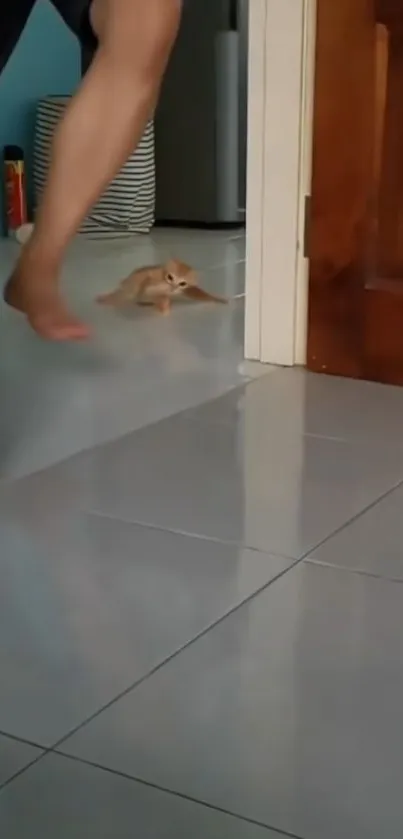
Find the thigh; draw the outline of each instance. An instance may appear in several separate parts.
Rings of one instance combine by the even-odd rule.
[[[0,72],[2,71],[13,51],[24,29],[29,16],[35,3],[35,0],[0,0],[1,4],[0,9]]]
[[[133,64],[138,68],[142,66],[158,72],[165,66],[179,27],[183,0],[92,0],[90,14],[93,29],[97,36],[100,46],[106,47],[107,51],[121,57],[124,62],[129,56]]]

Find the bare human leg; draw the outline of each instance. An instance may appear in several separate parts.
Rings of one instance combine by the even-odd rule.
[[[85,339],[89,331],[66,308],[59,291],[59,272],[66,248],[89,210],[118,171],[141,138],[146,123],[155,108],[162,79],[179,24],[182,0],[92,0],[91,19],[99,44],[95,58],[78,92],[71,102],[55,135],[51,168],[32,237],[24,248],[16,269],[6,288],[5,301],[24,313],[34,330],[45,339],[64,341]]]

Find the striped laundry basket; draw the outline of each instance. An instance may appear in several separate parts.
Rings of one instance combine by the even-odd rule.
[[[149,122],[140,144],[84,222],[80,232],[91,238],[107,239],[124,238],[149,232],[155,222],[155,169],[154,126],[153,122]],[[52,136],[68,102],[68,97],[49,96],[41,100],[38,105],[36,122],[34,156],[34,175],[35,199],[37,203],[43,189],[49,165]]]

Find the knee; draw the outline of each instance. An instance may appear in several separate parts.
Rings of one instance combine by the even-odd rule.
[[[113,60],[114,64],[124,66],[126,73],[135,74],[137,80],[142,79],[145,83],[159,81],[164,71],[179,28],[183,0],[93,0],[91,15],[92,23],[101,47]]]

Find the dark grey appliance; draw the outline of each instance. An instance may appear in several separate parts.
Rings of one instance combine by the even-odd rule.
[[[244,222],[246,182],[248,0],[184,0],[183,18],[180,31],[163,85],[155,123],[156,149],[156,216],[158,222],[207,226],[236,225]]]

